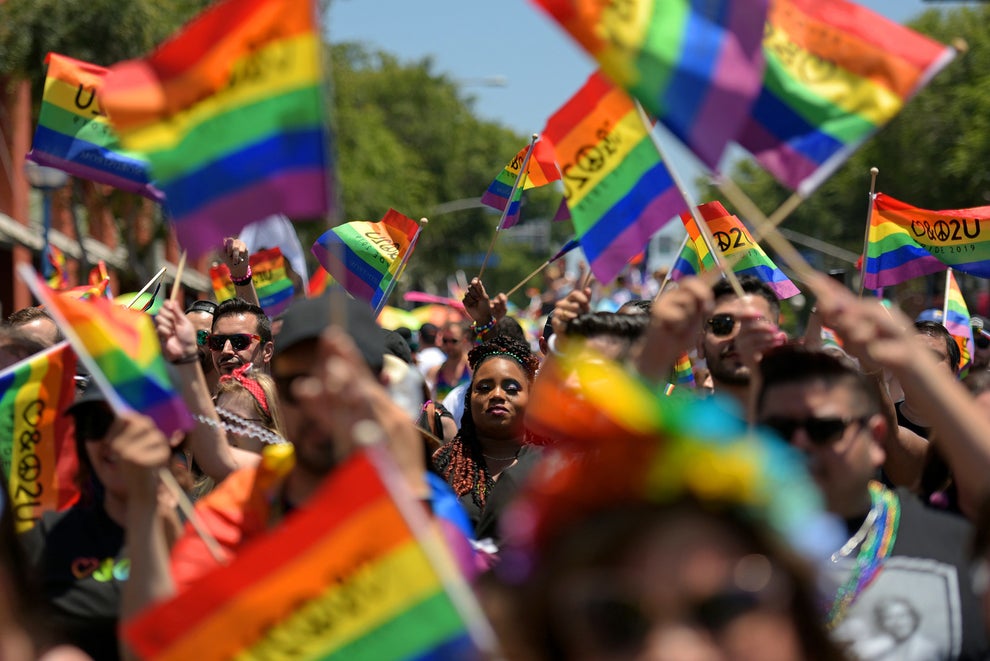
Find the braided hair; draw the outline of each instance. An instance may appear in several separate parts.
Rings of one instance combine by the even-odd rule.
[[[462,417],[460,429],[453,439],[439,448],[432,456],[435,470],[444,477],[458,496],[471,492],[473,502],[482,509],[488,494],[494,485],[494,479],[487,466],[471,412],[471,400],[474,378],[480,365],[489,358],[498,357],[508,358],[518,363],[526,373],[528,383],[532,383],[539,366],[539,360],[530,350],[527,344],[511,337],[498,335],[469,351],[468,359],[472,372],[472,380],[465,394],[465,413]]]

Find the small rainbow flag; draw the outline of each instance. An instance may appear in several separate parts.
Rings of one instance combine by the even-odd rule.
[[[959,346],[961,356],[957,372],[960,378],[964,378],[968,374],[975,351],[975,343],[970,322],[971,317],[966,303],[953,272],[952,268],[948,268],[946,276],[945,296],[943,311],[943,325],[953,337]]]
[[[124,624],[124,636],[141,659],[160,660],[258,658],[357,659],[393,660],[474,658],[465,623],[426,553],[417,541],[364,450],[334,470],[311,500],[278,528],[245,548],[230,564],[215,571],[170,600],[155,605]]]
[[[599,73],[595,73],[575,95],[549,119],[544,132],[544,139],[552,142],[563,177],[566,200],[581,246],[597,279],[604,283],[611,282],[629,260],[641,252],[653,234],[683,210],[685,206],[651,139],[636,107],[625,92],[613,86]]]
[[[82,285],[58,292],[60,295],[83,300],[94,298],[109,298],[109,279],[107,278],[96,284],[92,284]]]
[[[148,57],[111,66],[99,97],[124,145],[147,156],[157,184],[166,194],[168,210],[182,244],[194,258],[210,250],[251,222],[279,212],[298,219],[321,216],[330,207],[327,108],[323,98],[321,62],[322,43],[313,0],[225,0],[213,4]]]
[[[983,223],[990,221],[990,206],[955,210],[931,211],[914,207],[879,192],[874,199],[868,238],[864,288],[871,289],[895,285],[910,279],[944,271],[947,265],[964,273],[990,279],[990,231],[983,235]]]
[[[53,245],[49,244],[47,254],[51,272],[47,277],[47,284],[54,290],[59,291],[67,289],[69,285],[67,263],[66,257],[60,249]]]
[[[54,293],[32,272],[28,280],[32,291],[53,315],[80,358],[91,372],[114,409],[133,410],[151,417],[166,435],[189,428],[192,421],[183,401],[172,385],[161,351],[161,347],[151,317],[141,311],[124,308],[101,296],[79,299]]]
[[[295,291],[293,283],[287,274],[285,258],[278,247],[259,251],[250,255],[249,262],[253,276],[252,278],[261,306],[269,317],[275,317],[287,308],[293,299]],[[210,274],[216,299],[221,302],[234,297],[237,292],[231,280],[229,267],[225,264],[220,263],[210,267]]]
[[[687,352],[682,352],[678,358],[674,366],[674,383],[678,386],[694,388],[696,385],[690,357]]]
[[[622,3],[593,0],[536,0],[539,4],[596,59],[605,75],[638,99],[646,109],[701,158],[711,168],[716,168],[728,142],[734,139],[747,120],[749,110],[760,91],[764,63],[761,46],[768,0],[716,0],[710,3],[687,0],[638,0]]]
[[[17,531],[22,532],[32,527],[44,511],[61,510],[72,505],[79,496],[75,481],[78,468],[72,421],[63,411],[74,402],[76,357],[68,343],[62,342],[3,370],[0,374],[0,462],[8,489],[8,495]]]
[[[888,123],[917,92],[953,58],[955,51],[869,10],[846,0],[774,0],[770,6],[763,43],[766,66],[762,89],[752,109],[749,121],[736,140],[756,157],[757,161],[784,185],[807,197],[872,134]]]
[[[735,215],[729,214],[720,202],[712,201],[698,207],[725,257],[731,259],[741,252],[746,255],[734,265],[733,270],[737,275],[753,275],[769,285],[781,300],[797,295],[800,291],[774,263],[753,239],[746,227]],[[671,271],[671,279],[676,281],[681,278],[717,268],[716,264],[693,217],[688,211],[680,216],[690,236]]]
[[[37,127],[27,158],[41,165],[57,168],[75,176],[138,194],[160,201],[163,194],[151,184],[148,160],[139,154],[124,150],[101,108],[98,96],[107,73],[105,68],[58,54],[49,52],[45,60],[48,67]]]
[[[504,222],[499,229],[512,227],[519,222],[522,191],[546,185],[562,177],[555,161],[555,154],[549,143],[539,139],[533,147],[533,152],[528,163],[525,178],[516,191],[516,197],[512,201]],[[528,145],[521,149],[499,174],[481,198],[483,204],[501,211],[505,210],[514,184],[519,175],[529,147]]]
[[[323,268],[354,297],[369,302],[377,314],[386,302],[393,285],[412,252],[421,229],[417,222],[390,208],[381,221],[354,221],[340,225],[324,233],[312,246],[312,251]]]

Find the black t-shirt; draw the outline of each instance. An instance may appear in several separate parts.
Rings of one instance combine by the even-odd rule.
[[[500,540],[499,521],[500,514],[514,499],[532,470],[542,456],[542,448],[531,445],[523,445],[517,456],[517,463],[501,473],[493,488],[487,496],[484,509],[480,509],[474,502],[470,492],[461,496],[459,500],[474,527],[475,538],[479,540],[491,537],[496,543]]]
[[[35,527],[21,536],[29,562],[36,574],[36,584],[41,586],[55,629],[54,638],[77,646],[97,661],[119,659],[117,630],[121,583],[129,578],[130,562],[123,554],[124,530],[107,516],[102,506],[90,507],[77,506],[60,513],[45,513]]]
[[[895,411],[898,425],[911,431],[923,438],[928,439],[931,431],[931,427],[925,427],[917,424],[908,419],[902,412],[901,408],[905,401],[903,400],[895,403]]]
[[[850,642],[854,656],[864,661],[950,659],[973,660],[987,658],[988,649],[979,599],[973,592],[967,552],[971,528],[964,519],[926,508],[906,489],[897,489],[901,512],[893,549],[876,579],[860,594],[834,632],[838,640]],[[832,566],[834,577],[841,582],[851,569],[853,562],[847,558]]]

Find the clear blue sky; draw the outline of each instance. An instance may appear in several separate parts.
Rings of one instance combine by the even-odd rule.
[[[428,56],[434,58],[435,71],[465,82],[465,92],[476,98],[475,109],[482,117],[496,120],[526,135],[542,130],[546,118],[578,89],[593,69],[591,61],[556,25],[528,0],[419,0],[333,0],[327,27],[332,41],[361,41],[373,47],[391,52],[405,60],[417,60]],[[914,0],[860,0],[862,4],[898,22],[904,22],[927,9],[941,6]],[[507,82],[504,87],[487,87],[479,84],[483,79],[502,76]]]

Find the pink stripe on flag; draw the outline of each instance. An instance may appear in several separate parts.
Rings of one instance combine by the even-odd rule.
[[[188,251],[190,258],[195,258],[219,247],[225,237],[235,235],[249,223],[242,218],[260,218],[280,212],[294,220],[322,217],[327,206],[328,182],[324,168],[309,169],[284,172],[260,182],[254,183],[242,190],[219,199],[193,213],[178,219],[173,219],[180,245]]]
[[[773,174],[790,188],[797,189],[803,180],[813,175],[820,166],[773,136],[761,125],[752,120],[746,127],[743,132],[746,137],[747,147],[756,157],[763,167]]]
[[[28,159],[40,165],[59,169],[73,176],[106,184],[124,191],[136,193],[153,200],[160,202],[164,201],[164,193],[153,186],[118,176],[107,170],[90,167],[75,161],[71,161],[56,157],[44,152],[33,150],[27,155]]]

